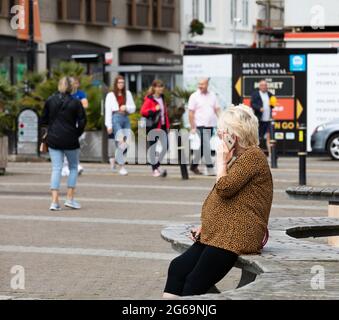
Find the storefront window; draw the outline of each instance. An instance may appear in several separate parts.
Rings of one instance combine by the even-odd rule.
[[[155,77],[155,75],[153,74],[143,74],[142,77],[142,90],[146,90],[147,89],[151,86],[153,81],[154,81]]]
[[[25,73],[26,73],[27,69],[27,63],[25,58],[21,57],[15,57],[14,60],[14,82],[17,83],[23,81]]]
[[[171,74],[161,73],[158,75],[158,79],[162,80],[164,83],[166,88],[171,90],[173,88],[172,81],[173,78]]]
[[[0,77],[9,81],[10,81],[10,57],[0,57]]]

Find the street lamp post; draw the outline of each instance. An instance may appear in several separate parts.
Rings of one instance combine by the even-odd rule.
[[[35,68],[35,56],[36,52],[35,51],[34,32],[34,0],[30,0],[28,1],[29,5],[29,9],[28,7],[29,13],[29,35],[28,44],[27,61],[27,65],[28,71],[33,72]]]

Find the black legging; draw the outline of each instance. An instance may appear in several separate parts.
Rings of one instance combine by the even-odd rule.
[[[161,152],[158,156],[155,152],[151,152],[150,155],[150,162],[152,166],[153,171],[159,168],[160,164],[167,152],[168,148],[168,140],[166,124],[161,127],[162,133],[163,134],[159,133],[160,136],[158,136],[152,141],[148,141],[148,145],[147,149],[149,150],[152,146],[153,147],[159,140],[162,146],[162,150]],[[149,134],[149,132],[153,129],[147,129],[146,133]]]
[[[170,263],[165,291],[167,293],[179,296],[199,295],[207,293],[210,288],[221,280],[232,268],[235,264],[238,257],[235,253],[222,249],[206,245],[196,242],[185,252]]]

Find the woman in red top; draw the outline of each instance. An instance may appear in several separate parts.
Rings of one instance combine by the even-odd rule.
[[[167,108],[164,97],[164,83],[160,80],[154,80],[148,94],[145,98],[144,103],[141,108],[141,115],[146,118],[147,139],[151,163],[154,177],[167,177],[167,170],[160,170],[160,163],[164,157],[167,151],[168,142],[167,135],[170,125]],[[156,145],[158,141],[160,141],[162,150],[158,156],[157,154]]]

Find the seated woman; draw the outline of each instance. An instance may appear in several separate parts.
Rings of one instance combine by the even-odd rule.
[[[173,299],[179,296],[198,295],[205,294],[228,273],[235,264],[239,255],[260,253],[263,241],[266,235],[273,195],[273,185],[271,172],[265,154],[258,148],[258,121],[251,108],[241,105],[236,107],[232,106],[221,114],[218,125],[218,135],[221,140],[217,153],[217,180],[212,190],[203,204],[201,218],[202,226],[192,230],[192,239],[194,243],[186,252],[172,261],[169,267],[168,276],[163,298],[168,299]]]

